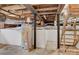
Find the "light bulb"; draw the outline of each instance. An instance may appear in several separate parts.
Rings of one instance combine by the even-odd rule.
[[[27,21],[28,23],[32,21],[31,20],[30,17],[27,17]]]

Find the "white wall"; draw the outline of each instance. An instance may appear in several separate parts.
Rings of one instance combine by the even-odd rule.
[[[22,39],[23,41],[22,36],[22,32],[20,30],[16,29],[0,29],[0,43],[7,44],[15,45],[22,46],[23,46],[22,43],[23,45]],[[57,47],[57,30],[50,29],[50,30],[43,29],[39,30],[37,28],[37,47],[40,48],[45,48],[47,43],[47,39],[48,41],[52,41],[53,45],[52,43],[51,48],[52,46],[55,50]],[[30,36],[29,35],[29,37],[30,37]]]
[[[22,42],[21,43],[22,38],[21,31],[13,29],[0,29],[0,43],[6,44],[17,45],[21,46]]]
[[[58,48],[57,47],[57,30],[50,29],[46,30],[48,29],[38,29],[37,32],[37,47],[40,48],[46,48],[47,42],[47,41],[51,41],[52,42],[51,47],[54,49]]]

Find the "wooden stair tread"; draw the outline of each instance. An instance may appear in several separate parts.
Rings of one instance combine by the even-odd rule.
[[[66,39],[65,42],[74,42],[74,40],[70,40]],[[61,41],[64,42],[64,40]]]
[[[77,31],[79,31],[79,29],[74,30],[76,29],[65,29],[65,31],[74,31],[72,32]]]
[[[66,42],[65,45],[75,45],[71,42]],[[59,43],[62,45],[65,43],[63,42]]]
[[[66,39],[73,40],[78,38],[64,38]]]
[[[74,24],[74,22],[69,23],[68,21],[67,24]],[[76,22],[76,24],[77,24],[77,23]]]
[[[69,34],[63,34],[66,35],[74,36],[74,34],[67,33]],[[76,35],[79,36],[79,34]]]
[[[78,38],[65,38],[65,40],[73,40]],[[64,40],[63,38],[62,40]]]
[[[70,35],[71,36],[75,34],[64,34],[66,35]]]
[[[71,29],[67,29],[64,31],[76,31],[78,30]]]
[[[74,52],[79,53],[79,49],[75,48],[76,49],[67,49],[66,52]]]
[[[76,45],[77,44],[77,40],[74,44],[74,41],[70,42],[65,41],[65,45]],[[64,44],[64,41],[61,41],[61,44]]]

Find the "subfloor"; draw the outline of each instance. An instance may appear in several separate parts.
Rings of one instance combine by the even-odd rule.
[[[29,51],[24,49],[24,48],[18,46],[8,45],[1,45],[0,43],[0,55],[79,55],[79,52],[71,52],[67,51],[69,52],[66,51],[65,53],[63,53],[63,49],[57,50],[52,50],[40,49],[36,49],[29,52]],[[73,49],[75,48],[71,47],[69,47]],[[61,46],[61,48],[62,48],[62,47]]]

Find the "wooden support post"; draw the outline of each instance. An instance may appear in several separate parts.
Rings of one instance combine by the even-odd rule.
[[[57,47],[59,50],[60,46],[60,27],[59,18],[59,14],[57,14]]]
[[[34,14],[34,49],[36,49],[36,14]]]

